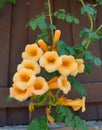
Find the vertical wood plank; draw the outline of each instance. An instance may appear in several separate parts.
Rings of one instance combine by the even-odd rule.
[[[7,119],[6,121],[7,117],[6,108],[0,108],[0,118],[1,116],[0,122],[0,126],[5,126],[7,121]]]
[[[62,32],[61,37],[61,39],[67,43],[67,44],[72,45],[73,41],[72,36],[72,31],[71,24],[70,24],[65,21],[59,20],[56,18],[54,18],[54,23],[57,27],[58,30],[59,28]],[[67,11],[65,12],[70,12],[71,11],[70,8],[70,0],[69,1],[67,0],[61,1],[53,0],[53,9],[54,11],[58,11],[58,9],[64,9]]]
[[[39,0],[36,2],[33,0],[29,0],[29,8],[28,21],[40,14],[42,14],[40,13],[45,11],[45,7],[44,2],[45,4],[46,0]],[[40,34],[40,31],[38,30],[33,31],[29,26],[28,31],[28,42],[31,43],[35,42],[36,38],[37,35]]]
[[[20,108],[16,107],[14,108],[9,108],[8,111],[7,121],[7,125],[23,125],[28,124],[29,118],[28,108],[26,107]]]
[[[23,52],[25,47],[26,41],[26,37],[27,33],[26,32],[27,16],[27,7],[26,0],[18,0],[16,4],[13,6],[12,17],[12,24],[11,33],[12,37],[11,38],[10,51],[10,55],[9,62],[10,60],[9,67],[9,87],[12,83],[12,78],[14,74],[15,73],[17,68],[16,68],[19,63],[21,63],[22,59],[21,56],[22,50]]]
[[[0,68],[0,75],[3,75],[1,76],[0,77],[0,87],[7,87],[8,81],[8,73],[9,57],[9,50],[10,34],[11,18],[11,7],[8,3],[7,5],[4,9],[0,10],[0,61],[1,59]]]
[[[97,112],[97,108],[96,103],[90,103],[86,104],[86,111],[82,113],[80,110],[78,114],[82,119],[86,120],[91,121],[89,120],[93,121],[91,120],[97,120],[98,118]]]

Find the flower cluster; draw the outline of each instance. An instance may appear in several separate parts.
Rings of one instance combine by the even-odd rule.
[[[63,92],[63,94],[68,94],[68,93],[71,89],[71,85],[68,79],[68,75],[75,76],[79,73],[82,73],[84,70],[84,63],[83,59],[75,59],[75,57],[71,55],[63,55],[59,56],[57,49],[57,45],[55,43],[59,40],[61,31],[56,29],[53,41],[53,46],[51,46],[49,47],[42,39],[38,40],[38,43],[30,44],[26,45],[25,50],[22,54],[23,61],[17,66],[17,72],[14,74],[13,79],[13,84],[11,88],[10,86],[10,97],[12,97],[21,102],[33,96],[37,97],[38,96],[43,95],[48,92],[50,92],[50,95],[53,99],[54,97],[54,96],[52,92],[53,89],[59,90]],[[56,99],[55,102],[53,102],[55,106],[58,105],[71,106],[75,111],[80,109],[82,106],[82,112],[86,111],[85,110],[85,97],[84,97],[81,99],[78,98],[78,99],[73,100],[65,98],[65,96],[61,96]],[[42,67],[48,74],[50,73],[58,71],[59,75],[60,76],[55,76],[47,81],[42,75],[41,77],[41,73]],[[48,111],[47,114],[49,117]]]

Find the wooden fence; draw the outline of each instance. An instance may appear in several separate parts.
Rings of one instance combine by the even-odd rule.
[[[25,124],[29,122],[29,115],[28,111],[27,102],[21,103],[23,104],[18,104],[15,102],[8,103],[7,98],[9,94],[9,88],[12,84],[12,79],[13,75],[16,71],[16,67],[21,61],[21,54],[24,49],[25,45],[33,42],[35,37],[36,37],[37,32],[32,31],[30,28],[26,28],[26,25],[29,20],[38,14],[40,13],[38,12],[44,11],[44,4],[45,0],[17,0],[17,2],[15,5],[7,4],[6,5],[4,9],[0,10],[0,64],[0,126],[6,125]],[[87,103],[87,109],[85,113],[78,112],[78,113],[83,119],[90,120],[102,120],[102,66],[101,68],[97,68],[93,67],[94,73],[92,76],[87,75],[83,75],[79,76],[80,80],[85,86],[88,92]],[[85,27],[89,25],[89,21],[87,20],[86,16],[81,16],[80,11],[80,7],[81,7],[80,3],[77,2],[73,0],[52,0],[52,10],[55,11],[58,9],[63,8],[67,11],[72,13],[80,19],[80,24],[78,25],[72,24],[68,24],[65,22],[60,21],[54,18],[53,21],[55,25],[56,23],[57,28],[63,30],[62,33],[61,39],[64,39],[68,44],[72,45],[75,43],[80,43],[81,40],[79,36],[79,32],[85,25]],[[90,47],[92,51],[93,54],[101,58],[102,58],[102,40],[100,40],[94,45]],[[97,26],[102,23],[102,7],[98,7],[98,16],[96,21],[95,26]],[[32,117],[36,118],[40,115],[45,113],[44,110],[45,106],[41,107],[43,108],[36,108],[36,112],[35,110],[32,116]],[[76,96],[75,92],[72,92],[71,96]]]

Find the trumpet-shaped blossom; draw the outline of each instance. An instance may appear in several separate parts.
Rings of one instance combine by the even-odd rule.
[[[78,65],[77,69],[72,72],[71,73],[72,76],[76,76],[79,72],[80,73],[84,72],[85,67],[83,59],[76,59],[77,67]]]
[[[35,78],[35,77],[32,70],[23,68],[24,69],[19,70],[21,71],[16,72],[13,78],[13,81],[16,87],[21,90],[26,90],[30,85],[31,87],[34,82]]]
[[[18,71],[24,68],[32,70],[35,75],[40,73],[41,70],[39,64],[35,61],[30,59],[27,59],[23,60],[21,64],[18,65],[17,69]]]
[[[21,102],[27,99],[32,96],[32,90],[31,86],[29,87],[25,90],[18,89],[15,85],[14,83],[12,88],[11,86],[10,89],[10,97],[12,97]]]
[[[58,77],[56,76],[54,77],[48,81],[49,90],[50,89],[58,89]]]
[[[63,75],[61,75],[58,79],[58,88],[63,91],[64,94],[68,94],[68,93],[71,89],[71,85],[69,81],[68,83],[67,77]]]
[[[75,61],[74,57],[72,55],[66,56],[68,55],[63,55],[61,56],[62,62],[62,64],[58,69],[61,74],[67,76],[72,72],[77,69],[77,63]]]
[[[34,84],[33,82],[33,86],[32,93],[35,95],[42,95],[47,92],[49,88],[47,83],[45,79],[42,77],[36,77]]]
[[[68,99],[65,97],[63,96],[56,101],[56,105],[70,106],[72,107],[74,111],[76,111],[80,109],[81,108],[82,108],[82,112],[86,111],[85,110],[85,99],[87,98],[83,97],[82,99],[78,98],[74,100]]]
[[[44,69],[48,72],[52,72],[56,71],[59,67],[60,65],[61,67],[62,61],[60,57],[59,57],[56,51],[47,51],[40,59],[39,64],[40,62],[40,66],[43,66],[41,67],[46,68]]]
[[[37,46],[39,45],[35,44],[28,44],[27,46],[26,44],[25,50],[22,54],[23,59],[32,59],[36,61],[40,60],[39,59],[43,54],[43,52],[41,48]]]

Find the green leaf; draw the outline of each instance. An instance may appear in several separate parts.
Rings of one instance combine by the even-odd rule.
[[[67,14],[65,18],[65,19],[68,23],[72,23],[73,19],[73,17],[69,14]]]
[[[55,44],[57,44],[58,50],[59,55],[62,55],[67,54],[65,55],[73,54],[71,55],[75,54],[74,49],[67,45],[65,45],[67,44],[60,40]]]
[[[16,100],[16,99],[11,97],[7,97],[7,101],[10,102]]]
[[[102,64],[102,62],[100,58],[94,56],[93,59],[93,61],[94,65],[100,67]]]
[[[65,18],[65,20],[69,23],[75,22],[73,23],[78,24],[79,24],[79,22],[78,18],[77,18],[74,16],[70,14],[67,14]]]
[[[80,96],[87,96],[87,92],[85,88],[84,89],[83,84],[80,83],[76,78],[77,77],[69,76],[68,79],[76,91],[80,94],[82,95]]]
[[[102,61],[99,57],[93,56],[91,52],[89,51],[87,51],[84,56],[84,59],[88,60],[96,66],[100,66],[99,67],[102,65]]]
[[[82,42],[82,46],[86,46],[88,41],[86,40],[88,39],[84,39]]]
[[[75,18],[74,17],[74,22],[75,24],[79,24],[79,19]]]
[[[42,39],[46,42],[48,42],[49,38],[48,31],[46,30],[44,30],[40,33],[42,34],[37,35],[36,40],[35,38],[36,43],[39,39]]]
[[[50,23],[49,28],[52,30],[56,30],[56,26],[51,24]]]
[[[77,116],[76,115],[72,121],[72,126],[74,130],[80,130],[78,129],[84,130],[88,130],[88,128],[84,120],[81,120],[80,117]]]
[[[91,75],[92,75],[93,71],[92,70],[92,65],[87,63],[85,66],[85,72]]]
[[[102,5],[102,0],[95,0],[101,5]]]
[[[32,120],[32,121],[29,125],[27,130],[50,130],[48,127],[47,121],[46,117],[43,116],[37,119]]]
[[[37,105],[41,106],[42,105],[44,104],[47,99],[47,95],[49,94],[46,93],[42,95],[37,97]]]
[[[87,4],[81,8],[81,14],[85,14],[85,13],[89,15],[93,16],[93,18],[94,18],[97,12],[95,8],[94,9],[95,5]]]
[[[95,31],[91,31],[90,29],[86,28],[84,28],[80,33],[81,38],[82,36],[89,37],[92,42],[96,42],[96,40],[98,40],[102,38],[102,35],[98,34],[97,30]],[[96,34],[96,32],[97,32],[97,33]]]

